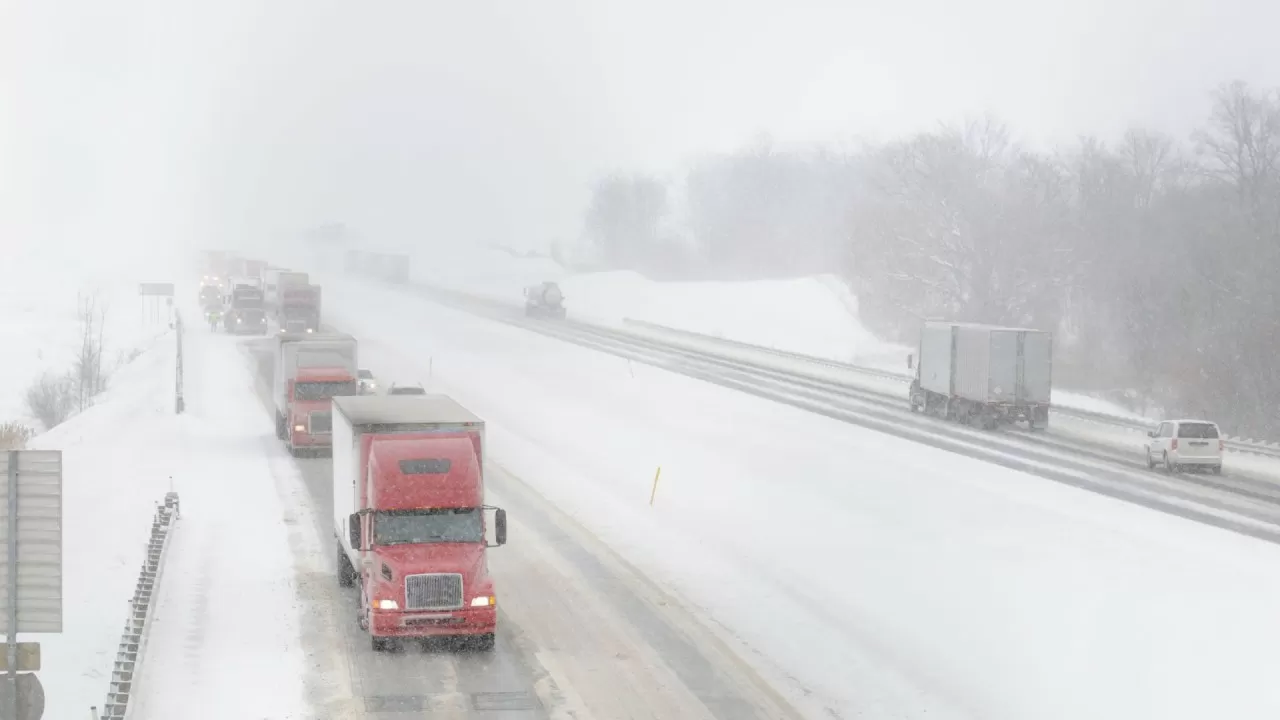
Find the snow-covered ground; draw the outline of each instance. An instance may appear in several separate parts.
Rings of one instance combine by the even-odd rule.
[[[137,718],[212,717],[301,717],[303,662],[297,649],[298,622],[291,582],[289,549],[268,466],[269,424],[255,403],[242,358],[230,338],[218,338],[206,349],[202,338],[187,334],[188,413],[178,416],[174,410],[175,337],[168,331],[115,373],[110,387],[91,408],[33,440],[30,446],[64,451],[64,633],[27,637],[43,644],[43,668],[39,674],[47,694],[47,718],[85,717],[92,705],[102,708],[156,505],[171,488],[180,492],[183,513],[171,538],[147,654],[137,686],[151,714],[134,713]]]
[[[46,718],[84,717],[91,706],[102,706],[143,556],[155,507],[170,487],[170,477],[181,478],[186,460],[172,449],[180,431],[173,409],[175,349],[173,334],[166,334],[115,374],[112,385],[93,407],[30,442],[33,448],[63,450],[63,564],[64,630],[62,634],[34,635],[23,639],[41,642],[43,668],[39,673],[48,701]]]
[[[79,300],[93,298],[104,317],[102,332],[104,369],[109,374],[129,359],[133,351],[168,329],[168,310],[159,300],[139,297],[138,282],[166,282],[172,278],[135,273],[117,273],[89,263],[50,257],[28,249],[17,257],[5,256],[5,266],[20,270],[6,273],[0,288],[0,346],[5,349],[0,365],[9,381],[0,386],[0,422],[17,421],[39,430],[39,424],[28,412],[25,399],[28,386],[45,372],[60,375],[70,370],[80,350]]]
[[[198,325],[186,332],[186,409],[161,446],[174,465],[174,482],[181,499],[181,518],[172,538],[155,607],[133,718],[141,720],[167,720],[171,718],[269,718],[282,720],[308,717],[304,685],[305,672],[314,659],[304,657],[289,535],[275,474],[283,474],[282,482],[298,482],[295,469],[274,437],[272,423],[256,399],[247,359],[230,336],[214,335]]]
[[[1280,712],[1280,615],[1280,547],[866,430],[447,310],[390,290],[324,277],[328,320],[360,338],[362,363],[388,381],[411,376],[454,396],[487,419],[494,458],[581,521],[718,626],[812,716],[954,718],[1265,718]],[[663,468],[652,508],[649,503],[656,468]],[[422,332],[406,332],[405,316]]]
[[[829,275],[793,279],[740,282],[658,282],[628,271],[573,274],[546,257],[525,258],[494,249],[410,249],[412,280],[512,303],[522,302],[522,288],[549,279],[561,284],[570,314],[576,318],[618,327],[628,318],[730,340],[892,372],[906,373],[906,356],[915,349],[879,339],[859,322],[857,298],[839,278]],[[1121,417],[1138,418],[1135,414],[1111,402],[1055,388],[1054,402],[1063,406]]]

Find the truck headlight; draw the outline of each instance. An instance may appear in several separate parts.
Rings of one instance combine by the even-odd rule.
[[[382,599],[377,602],[376,607],[383,610],[395,610],[399,609],[398,602],[390,599]]]
[[[294,431],[297,432],[306,432],[306,428],[305,425],[304,425],[299,424],[294,426]]]
[[[492,596],[481,596],[474,598],[471,602],[471,607],[487,607],[496,605],[496,597]]]

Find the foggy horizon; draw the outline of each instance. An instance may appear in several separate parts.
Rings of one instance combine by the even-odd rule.
[[[6,235],[72,239],[109,228],[118,242],[210,246],[289,235],[321,222],[340,221],[385,247],[455,242],[544,248],[551,239],[576,240],[593,181],[614,170],[678,178],[699,156],[742,148],[767,135],[779,147],[893,139],[988,113],[1007,123],[1016,139],[1036,148],[1069,145],[1085,134],[1114,140],[1129,126],[1159,130],[1181,140],[1206,116],[1213,89],[1236,78],[1262,89],[1280,84],[1280,70],[1263,68],[1268,13],[1280,20],[1280,9],[1202,2],[1174,10],[1153,2],[1076,5],[1069,11],[1036,10],[1007,1],[960,8],[922,2],[871,11],[818,2],[793,3],[781,14],[762,3],[661,2],[612,7],[566,1],[532,8],[431,7],[405,2],[370,8],[340,3],[221,3],[181,7],[157,2],[132,2],[104,7],[70,1],[7,8],[4,37],[11,54],[4,70]]]

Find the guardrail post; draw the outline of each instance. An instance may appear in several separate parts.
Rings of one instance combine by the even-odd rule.
[[[175,406],[175,414],[182,414],[185,410],[184,387],[183,354],[183,326],[181,313],[175,310],[176,348]]]

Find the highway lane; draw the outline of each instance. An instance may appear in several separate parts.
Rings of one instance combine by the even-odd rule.
[[[375,653],[356,623],[357,591],[338,588],[333,571],[336,555],[331,525],[331,463],[326,457],[291,460],[301,474],[315,534],[320,538],[323,566],[308,558],[299,558],[298,592],[305,616],[313,619],[303,640],[316,664],[307,683],[321,717],[412,718],[684,718],[714,720],[800,717],[777,692],[695,617],[576,522],[545,501],[517,477],[492,462],[486,476],[488,502],[507,508],[511,534],[507,545],[492,550],[490,565],[498,583],[499,627],[496,650],[480,654],[449,643],[407,644],[401,653]],[[257,371],[259,397],[270,412],[271,340],[255,338],[239,340]]]

